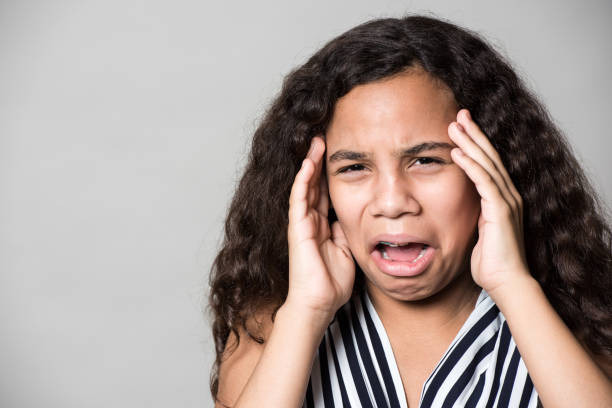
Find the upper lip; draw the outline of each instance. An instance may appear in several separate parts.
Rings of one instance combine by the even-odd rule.
[[[369,242],[369,252],[372,252],[381,241],[393,243],[400,245],[405,245],[411,243],[421,243],[429,245],[427,246],[432,246],[431,241],[427,239],[410,235],[404,234],[379,234],[372,238]]]

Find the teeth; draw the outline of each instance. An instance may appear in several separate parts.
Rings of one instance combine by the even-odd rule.
[[[383,245],[382,251],[381,251],[383,259],[389,260],[390,259],[386,252],[386,250]]]
[[[417,258],[414,258],[416,259],[412,261],[413,263],[420,259],[421,258],[422,258],[427,248],[427,247],[428,246],[424,245],[420,253]]]
[[[380,244],[392,247],[396,247],[408,245],[408,243],[400,245],[400,244],[388,242],[386,241],[379,241],[379,245]],[[425,247],[423,248],[427,248],[428,246],[428,244],[421,244]]]
[[[401,245],[389,243],[382,241],[379,243],[383,244],[383,245],[381,249],[382,258],[387,260],[391,260],[390,259],[386,252],[385,245],[387,245],[393,247],[397,247]],[[417,261],[423,257],[428,247],[428,245],[427,244],[423,244],[423,248],[419,254],[411,263],[413,263]]]

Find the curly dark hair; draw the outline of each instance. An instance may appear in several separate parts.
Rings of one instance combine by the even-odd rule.
[[[282,88],[254,134],[249,159],[228,211],[223,244],[211,267],[209,305],[213,315],[212,330],[216,348],[216,358],[211,375],[211,391],[215,400],[218,388],[218,370],[230,331],[239,339],[239,328],[260,343],[264,340],[250,331],[245,322],[264,308],[272,307],[272,317],[285,300],[288,289],[288,200],[293,181],[307,152],[312,137],[325,131],[332,117],[336,101],[356,86],[385,78],[413,67],[420,67],[452,90],[459,109],[467,108],[499,154],[524,202],[524,238],[529,269],[562,319],[582,343],[594,354],[609,360],[612,356],[612,239],[609,212],[590,183],[561,131],[555,125],[541,102],[527,88],[508,62],[476,33],[441,19],[420,15],[409,15],[402,18],[375,19],[355,27],[335,38],[285,78]]]

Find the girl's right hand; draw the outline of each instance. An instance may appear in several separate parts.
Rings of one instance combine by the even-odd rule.
[[[345,235],[337,220],[330,228],[328,220],[329,198],[326,177],[321,175],[324,160],[325,144],[324,140],[317,136],[312,139],[309,151],[294,180],[289,201],[288,245],[289,249],[289,290],[285,305],[292,305],[305,312],[314,312],[329,322],[335,313],[351,297],[355,276],[355,265]]]

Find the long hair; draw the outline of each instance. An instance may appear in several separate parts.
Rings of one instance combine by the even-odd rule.
[[[507,61],[477,34],[448,22],[426,16],[412,15],[402,18],[389,18],[372,20],[349,30],[331,41],[286,77],[279,95],[274,100],[254,134],[248,162],[230,205],[225,224],[224,240],[211,268],[209,306],[213,316],[212,329],[217,356],[211,375],[211,391],[215,400],[218,388],[218,370],[230,331],[239,339],[239,328],[260,343],[264,340],[251,332],[245,323],[257,312],[270,307],[276,312],[285,300],[288,289],[288,200],[292,184],[313,136],[324,133],[332,117],[336,101],[356,86],[379,80],[412,67],[420,67],[451,88],[459,108],[467,108],[500,155],[524,203],[524,239],[529,270],[541,286],[550,302],[570,329],[591,352],[609,359],[612,355],[612,278],[612,237],[608,211],[582,170],[564,136],[555,125],[543,105],[526,87]]]

